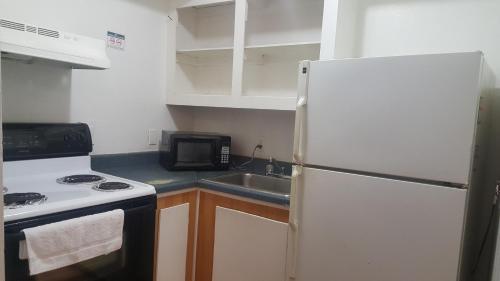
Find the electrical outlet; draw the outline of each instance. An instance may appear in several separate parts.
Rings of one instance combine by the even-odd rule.
[[[157,145],[158,145],[159,141],[159,130],[157,129],[148,129],[147,133],[148,137],[148,144],[152,146]]]
[[[257,156],[262,155],[264,149],[263,144],[263,140],[261,139],[259,139],[256,147],[257,148],[255,152],[254,151],[254,156],[257,155]]]

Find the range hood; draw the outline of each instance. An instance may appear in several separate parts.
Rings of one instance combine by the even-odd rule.
[[[88,37],[36,26],[19,22],[2,19],[0,19],[0,48],[2,58],[32,63],[40,61],[64,65],[76,69],[106,69],[110,67],[110,61],[106,54],[105,41]]]

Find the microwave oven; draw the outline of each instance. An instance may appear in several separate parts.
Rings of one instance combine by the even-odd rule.
[[[160,146],[160,164],[168,170],[172,171],[189,170],[227,170],[230,165],[231,137],[213,133],[180,132],[176,131],[163,131]]]

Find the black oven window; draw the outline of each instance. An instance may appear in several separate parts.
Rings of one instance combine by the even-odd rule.
[[[212,143],[202,142],[181,142],[183,141],[177,143],[178,147],[177,162],[185,164],[212,164]]]

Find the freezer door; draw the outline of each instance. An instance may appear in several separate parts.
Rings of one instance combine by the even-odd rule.
[[[312,165],[447,182],[467,185],[469,176],[480,93],[479,80],[482,61],[482,53],[465,53],[322,61],[310,62],[307,91],[307,103],[305,113],[298,111],[298,115],[304,114],[304,118],[296,118],[304,123],[299,141],[302,141],[303,158],[301,162]]]
[[[301,175],[297,179],[295,195],[291,221],[295,221],[298,227],[290,227],[291,231],[297,230],[296,235],[289,235],[297,240],[289,242],[290,247],[288,253],[295,255],[295,262],[290,261],[288,273],[295,276],[297,281],[369,281],[457,281],[466,197],[466,190],[415,183],[308,168],[304,168]],[[297,218],[292,218],[297,210]]]

